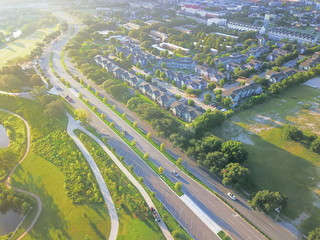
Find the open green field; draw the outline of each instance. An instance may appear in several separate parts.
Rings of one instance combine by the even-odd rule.
[[[25,239],[82,239],[86,236],[90,239],[106,239],[110,231],[110,221],[107,209],[104,204],[74,205],[71,200],[65,193],[64,184],[64,176],[58,168],[49,162],[33,153],[30,153],[20,167],[18,167],[13,176],[12,182],[14,186],[34,193],[39,196],[43,204],[43,209],[37,223]]]
[[[52,28],[46,28],[38,30],[36,32],[25,38],[18,41],[7,46],[2,47],[0,50],[0,65],[3,65],[8,61],[14,58],[20,57],[24,57],[28,55],[36,45],[36,43],[42,41],[43,38],[54,29]]]
[[[43,113],[43,107],[37,102],[26,99],[0,95],[0,107],[15,112],[25,118],[30,125],[32,141],[31,150],[28,156],[15,172],[12,179],[12,183],[15,187],[27,190],[36,194],[40,197],[43,204],[42,212],[32,231],[24,238],[32,239],[107,239],[110,231],[110,220],[106,206],[102,203],[78,204],[74,204],[71,199],[67,195],[65,187],[65,174],[55,165],[35,153],[34,149],[37,140],[42,138],[51,132],[66,129],[67,122],[67,118],[57,119],[51,119]],[[25,220],[29,223],[32,219],[32,215]],[[27,224],[23,224],[23,228],[28,227]],[[67,147],[64,151],[69,151]],[[18,230],[21,234],[22,229]],[[33,210],[30,215],[34,214]],[[68,154],[75,154],[73,152]]]
[[[282,212],[293,221],[305,233],[319,226],[320,218],[320,178],[319,173],[320,159],[320,155],[309,150],[303,143],[287,140],[284,136],[282,128],[283,125],[289,123],[295,124],[306,133],[315,133],[320,137],[320,90],[302,85],[291,89],[268,101],[241,112],[225,122],[223,126],[213,130],[213,133],[225,140],[231,139],[244,142],[249,152],[249,157],[245,165],[250,171],[249,182],[246,190],[251,194],[258,190],[264,189],[268,189],[272,191],[280,191],[284,193],[288,196],[288,205]]]

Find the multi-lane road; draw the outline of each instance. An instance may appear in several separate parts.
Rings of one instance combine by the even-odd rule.
[[[132,165],[137,175],[143,177],[145,183],[151,190],[156,192],[159,199],[172,214],[189,233],[194,239],[220,239],[215,235],[221,228],[226,232],[234,239],[265,239],[262,235],[217,197],[174,166],[167,158],[110,109],[101,102],[91,93],[68,75],[61,65],[61,52],[63,47],[72,36],[67,34],[57,41],[49,48],[44,52],[44,61],[40,64],[50,78],[53,85],[60,87],[62,95],[66,95],[73,96],[73,93],[60,82],[53,74],[50,69],[49,64],[50,52],[53,52],[53,66],[59,75],[69,82],[72,88],[77,90],[85,98],[89,99],[90,103],[96,106],[98,110],[106,115],[108,120],[115,123],[117,129],[126,131],[126,137],[129,139],[135,139],[138,148],[143,152],[148,152],[150,156],[150,160],[157,166],[161,166],[165,169],[165,173],[174,183],[178,180],[170,173],[173,168],[180,176],[179,180],[182,184],[182,189],[185,194],[181,197],[177,196],[145,163],[132,149],[128,146],[98,117],[83,103],[74,96],[71,104],[75,109],[82,108],[87,109],[90,113],[91,120],[91,125],[96,128],[98,132],[108,138],[108,143],[115,148],[118,154],[124,157],[127,164]],[[260,214],[258,219],[260,222],[266,220],[263,230],[273,239],[296,239],[296,237],[288,231]],[[242,200],[233,203],[234,207],[245,209],[253,214],[252,210]],[[79,25],[74,24],[74,35],[79,29]],[[211,180],[210,187],[217,190]],[[205,176],[200,178],[205,180]]]

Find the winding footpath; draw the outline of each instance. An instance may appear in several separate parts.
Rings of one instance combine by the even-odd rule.
[[[40,198],[36,195],[34,193],[28,192],[24,190],[16,188],[10,185],[10,181],[13,173],[18,166],[24,161],[28,154],[30,150],[30,144],[31,140],[30,133],[30,128],[26,120],[20,116],[14,113],[4,109],[0,108],[0,110],[11,114],[19,118],[25,123],[27,131],[27,148],[25,153],[21,160],[18,163],[12,170],[9,175],[6,181],[6,186],[10,189],[14,189],[14,190],[22,193],[27,194],[35,199],[37,203],[38,208],[35,216],[33,220],[29,226],[17,239],[18,240],[22,239],[33,227],[37,221],[41,213],[42,209],[42,203]]]
[[[116,209],[114,204],[110,193],[108,189],[101,173],[97,165],[92,157],[88,151],[80,140],[73,131],[78,128],[78,124],[68,113],[68,122],[67,131],[70,136],[76,144],[86,159],[90,166],[94,174],[104,199],[107,206],[111,222],[111,229],[109,237],[109,240],[116,240],[117,238],[119,227],[119,221]]]
[[[74,129],[78,129],[82,131],[98,143],[100,146],[107,154],[112,160],[126,176],[137,189],[145,200],[149,208],[154,207],[152,208],[156,208],[152,200],[146,191],[143,187],[133,176],[126,168],[121,162],[100,139],[88,131],[80,125],[68,114],[68,132],[70,135],[69,130],[69,125],[72,125],[72,133],[77,137],[73,132]],[[158,224],[162,232],[167,240],[174,240],[174,239],[171,234],[167,227],[163,221],[159,221]],[[78,141],[80,141],[79,138]]]

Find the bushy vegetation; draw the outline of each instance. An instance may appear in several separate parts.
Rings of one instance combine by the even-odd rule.
[[[24,70],[18,65],[13,65],[11,66],[7,66],[3,67],[0,71],[0,88],[2,91],[13,92],[20,92],[24,90],[24,88],[28,88],[30,89],[35,86],[39,86],[43,85],[43,83],[41,79],[36,73],[33,68],[32,68],[28,70]]]
[[[0,122],[7,130],[8,135],[10,140],[10,145],[6,148],[0,148],[0,182],[5,179],[8,174],[20,160],[24,154],[27,146],[26,129],[25,125],[22,120],[12,114],[0,111]]]
[[[14,211],[22,213],[23,215],[27,213],[30,209],[32,207],[36,204],[34,199],[28,195],[26,194],[20,193],[6,187],[4,183],[0,183],[0,211],[5,211],[8,209],[13,209]]]
[[[263,211],[268,213],[268,212],[272,211],[276,208],[280,207],[284,207],[287,203],[287,197],[283,194],[279,192],[271,192],[268,190],[263,190],[258,192],[257,193],[254,197],[253,197],[251,201],[249,201],[251,207],[258,210]]]
[[[36,153],[57,166],[65,175],[65,186],[67,194],[74,202],[79,204],[93,202],[102,202],[101,195],[95,179],[86,161],[77,147],[65,131],[55,131],[37,141],[33,144],[33,148]]]

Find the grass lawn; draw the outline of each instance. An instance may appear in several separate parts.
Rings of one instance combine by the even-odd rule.
[[[11,47],[0,49],[0,65],[4,65],[8,60],[18,57],[24,57],[30,53],[35,46],[37,42],[40,42],[44,38],[46,34],[50,33],[53,28],[46,28],[36,31],[36,33],[31,37],[30,38],[31,35],[24,40],[19,41],[16,43],[11,44],[13,45],[8,45]]]
[[[86,235],[93,239],[106,239],[110,231],[110,221],[107,210],[104,204],[76,205],[72,203],[71,199],[67,197],[64,187],[64,176],[58,168],[49,162],[33,153],[31,153],[18,169],[14,173],[12,181],[14,186],[35,193],[40,197],[43,204],[43,209],[37,223],[25,239],[59,239],[59,234],[62,239],[83,239]]]
[[[30,125],[32,142],[31,147],[31,151],[22,164],[13,174],[12,184],[16,187],[35,193],[42,199],[43,206],[42,212],[38,221],[26,239],[61,239],[75,239],[84,239],[86,235],[91,239],[107,239],[110,231],[110,222],[108,212],[106,207],[103,203],[87,204],[73,204],[71,198],[67,197],[65,186],[65,175],[58,167],[35,153],[33,149],[36,147],[37,140],[41,139],[50,134],[51,132],[66,129],[67,123],[67,117],[53,120],[43,114],[43,107],[37,102],[22,98],[11,97],[0,94],[0,107],[15,112],[25,118]],[[33,220],[28,217],[26,221]],[[21,227],[27,228],[27,224]],[[32,210],[31,215],[35,213]],[[68,151],[67,147],[64,151]]]
[[[249,157],[245,165],[250,171],[249,179],[250,179],[247,190],[251,193],[261,189],[268,189],[274,191],[280,191],[284,193],[288,196],[288,205],[283,211],[284,214],[293,220],[296,225],[301,227],[302,231],[306,233],[316,227],[318,227],[320,216],[320,209],[316,206],[320,206],[319,184],[320,180],[319,173],[320,159],[320,155],[311,151],[302,143],[287,140],[284,136],[282,128],[284,124],[291,123],[295,124],[307,133],[316,133],[320,136],[319,132],[320,126],[319,101],[320,91],[307,86],[302,85],[291,89],[272,99],[247,110],[240,112],[224,123],[222,127],[214,129],[213,133],[225,140],[231,139],[241,141],[245,143],[249,152]],[[304,109],[306,102],[311,105],[308,109]]]

